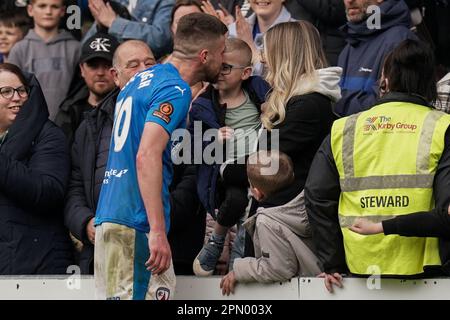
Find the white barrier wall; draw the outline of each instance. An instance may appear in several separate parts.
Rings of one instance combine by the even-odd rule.
[[[450,278],[440,279],[405,280],[391,279],[371,279],[345,278],[343,289],[337,288],[334,294],[328,294],[323,284],[323,279],[313,278],[295,278],[288,282],[265,285],[259,284],[238,284],[235,294],[228,297],[223,297],[219,288],[220,277],[200,278],[184,276],[177,276],[176,300],[316,300],[394,300],[398,299],[407,300],[450,300]],[[68,277],[48,276],[44,277],[28,276],[1,276],[0,281],[0,300],[31,300],[35,299],[46,300],[89,300],[94,299],[94,284],[93,277],[81,277],[72,276]]]

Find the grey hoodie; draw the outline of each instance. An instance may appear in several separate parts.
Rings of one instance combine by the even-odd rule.
[[[317,276],[320,272],[318,259],[311,249],[312,245],[311,233],[304,203],[303,190],[299,195],[285,205],[268,208],[259,207],[255,215],[249,218],[244,222],[244,226],[252,236],[255,249],[255,258],[243,258],[234,260],[233,268],[237,282],[269,282],[286,281],[296,276]]]
[[[9,62],[15,64],[25,71],[35,74],[41,86],[48,106],[49,116],[49,120],[54,120],[60,104],[66,96],[80,56],[80,43],[68,32],[63,30],[56,36],[47,43],[32,30],[28,32],[25,38],[17,43],[12,49],[9,56]]]
[[[302,95],[311,93],[316,92],[328,97],[333,104],[341,99],[341,90],[339,84],[341,78],[342,72],[342,68],[338,67],[329,67],[321,69],[315,70],[315,78],[308,81],[303,81],[299,82],[300,87],[297,93],[298,95]]]

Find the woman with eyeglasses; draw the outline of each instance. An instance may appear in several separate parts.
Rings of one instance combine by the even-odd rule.
[[[25,76],[18,67],[12,64],[4,63],[0,65],[0,275],[23,274],[65,274],[68,266],[72,263],[72,250],[68,232],[63,226],[62,205],[70,168],[68,152],[64,135],[61,130],[48,120],[47,106],[41,89],[35,77]]]

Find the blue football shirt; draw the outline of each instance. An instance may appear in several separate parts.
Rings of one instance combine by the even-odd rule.
[[[181,79],[177,69],[172,64],[161,64],[152,67],[134,76],[121,91],[117,99],[115,110],[115,117],[107,166],[98,204],[95,221],[96,225],[108,222],[124,225],[142,232],[149,232],[150,228],[148,221],[145,207],[140,193],[137,176],[136,158],[143,130],[146,122],[154,122],[163,127],[170,136],[174,130],[185,127],[191,99],[191,93],[189,85]],[[171,144],[170,139],[163,154],[163,177],[162,196],[167,233],[170,223],[169,186],[172,180]],[[146,170],[153,170],[149,166]]]

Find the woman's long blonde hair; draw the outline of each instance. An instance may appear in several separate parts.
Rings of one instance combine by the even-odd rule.
[[[325,55],[322,46],[318,30],[310,23],[306,21],[297,21],[278,24],[267,31],[264,38],[264,59],[268,68],[266,79],[273,88],[268,99],[262,115],[261,120],[265,127],[270,130],[275,126],[283,122],[285,118],[285,107],[290,99],[294,96],[312,92],[318,80],[315,74],[315,70],[323,68],[327,66]]]

